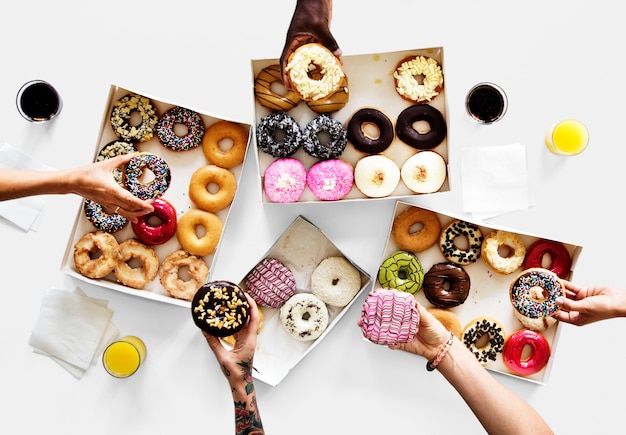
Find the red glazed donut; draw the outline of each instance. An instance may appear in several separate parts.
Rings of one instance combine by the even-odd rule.
[[[156,198],[152,203],[154,211],[150,213],[137,218],[137,222],[131,224],[134,232],[139,240],[149,245],[159,245],[165,243],[173,237],[177,229],[177,220],[175,208],[167,201],[161,198]]]
[[[562,243],[554,241],[540,239],[531,244],[527,250],[525,259],[523,265],[523,269],[534,268],[545,268],[555,273],[560,278],[565,279],[570,272],[571,262],[571,258],[567,249]],[[542,265],[544,257],[547,253],[550,257],[550,264],[545,266]]]
[[[543,335],[536,331],[528,329],[523,329],[514,333],[506,340],[503,350],[503,361],[509,370],[517,374],[524,376],[531,375],[540,371],[545,367],[550,357],[551,352],[549,344]],[[525,358],[521,357],[527,344],[531,348],[531,352],[529,356]]]

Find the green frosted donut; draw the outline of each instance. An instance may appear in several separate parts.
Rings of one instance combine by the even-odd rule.
[[[378,280],[382,287],[392,288],[413,294],[417,292],[421,289],[424,278],[424,271],[421,263],[417,256],[407,251],[397,251],[382,262],[378,272]]]

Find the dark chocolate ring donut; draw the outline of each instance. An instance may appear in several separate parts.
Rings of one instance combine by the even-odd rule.
[[[329,115],[324,113],[308,122],[302,132],[302,142],[303,148],[307,154],[313,157],[323,159],[333,159],[339,157],[343,152],[347,144],[347,134],[341,122],[337,120]],[[328,142],[320,140],[320,133],[324,133],[328,134],[330,138]]]
[[[199,288],[193,298],[191,305],[191,309],[193,320],[197,327],[211,335],[218,337],[225,337],[234,334],[243,328],[249,319],[250,307],[243,291],[238,285],[228,281],[214,281],[205,284]]]
[[[470,285],[470,277],[462,267],[451,262],[443,262],[433,265],[430,269],[424,276],[423,289],[425,295],[429,302],[435,306],[441,308],[451,308],[463,304],[469,295]]]
[[[353,114],[347,125],[347,138],[357,150],[369,154],[377,154],[382,152],[389,147],[393,140],[394,136],[394,130],[392,122],[385,114],[378,110],[373,108],[362,108]],[[379,130],[379,136],[374,139],[365,134],[363,130],[363,125],[372,124]]]
[[[396,124],[396,133],[399,139],[411,147],[421,150],[431,149],[439,145],[445,139],[447,132],[447,128],[445,120],[442,114],[438,109],[426,104],[416,104],[404,109],[398,116]],[[424,121],[428,123],[430,127],[429,131],[425,133],[418,132],[412,125],[419,121]]]

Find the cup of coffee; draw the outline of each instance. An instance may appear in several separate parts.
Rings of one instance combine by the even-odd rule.
[[[503,90],[496,84],[487,82],[483,82],[477,84],[471,88],[466,97],[466,109],[470,116],[481,124],[491,124],[501,119],[506,112],[508,104],[507,96]]]
[[[59,94],[53,86],[47,82],[42,80],[33,80],[26,83],[19,89],[16,100],[17,108],[22,117],[31,122],[40,123],[49,121],[56,117],[60,112],[62,108],[62,100]]]

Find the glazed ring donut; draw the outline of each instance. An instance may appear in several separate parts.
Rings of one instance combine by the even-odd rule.
[[[218,337],[225,337],[234,334],[243,329],[249,319],[250,313],[250,306],[242,289],[237,285],[228,281],[214,281],[202,285],[195,294],[191,306],[191,310],[194,322],[198,328],[211,335]]]
[[[101,231],[108,233],[113,233],[122,229],[128,222],[126,218],[118,214],[109,214],[104,211],[102,205],[89,199],[85,199],[84,204],[84,211],[87,218],[92,224],[96,228]]]
[[[176,232],[177,226],[177,220],[176,211],[172,204],[162,198],[157,198],[152,202],[153,212],[137,217],[137,221],[130,223],[135,234],[140,241],[149,245],[160,245],[170,240]]]
[[[517,319],[525,326],[531,329],[538,330],[545,330],[557,322],[552,316],[558,309],[556,302],[557,297],[565,297],[565,291],[564,286],[560,278],[554,273],[548,270],[540,268],[533,268],[524,271],[516,277],[510,286],[510,300],[514,308],[514,313]]]
[[[454,263],[448,262],[434,264],[424,276],[423,289],[424,294],[430,303],[439,308],[451,308],[463,304],[468,297],[471,283],[470,278],[466,271],[460,266]]]
[[[281,307],[279,311],[280,320],[286,332],[298,341],[309,341],[314,340],[320,336],[327,328],[329,320],[329,314],[325,303],[311,293],[296,293],[285,302]]]
[[[141,152],[136,155],[130,160],[126,166],[124,174],[124,186],[135,196],[143,200],[153,199],[162,195],[169,188],[171,180],[171,172],[169,166],[165,160],[156,154]],[[147,183],[143,183],[140,179],[146,169],[150,170],[155,177]]]
[[[181,216],[178,222],[176,234],[177,239],[184,250],[191,254],[199,256],[205,256],[215,252],[221,236],[223,228],[223,224],[220,218],[216,214],[198,209],[190,209]],[[199,237],[195,227],[199,226],[204,228],[204,235]]]
[[[514,373],[519,375],[526,376],[534,374],[543,369],[547,364],[551,354],[550,345],[544,336],[539,332],[528,329],[522,329],[510,335],[505,342],[503,350],[503,361],[506,367]],[[526,357],[522,357],[526,345],[531,349],[530,355]]]
[[[394,218],[391,231],[392,236],[395,243],[400,249],[416,253],[423,252],[435,244],[439,238],[441,230],[441,224],[439,218],[435,212],[425,209],[417,207],[409,207]]]
[[[373,108],[362,108],[353,114],[347,125],[347,139],[357,150],[367,154],[377,154],[382,152],[390,146],[394,138],[394,128],[391,120],[382,112]],[[370,136],[364,129],[367,125],[372,125],[378,130],[378,135],[375,137]]]
[[[201,116],[195,111],[183,107],[177,106],[166,111],[159,119],[156,125],[156,130],[157,136],[162,145],[173,151],[186,151],[198,147],[202,140],[205,130]],[[174,130],[175,125],[180,124],[186,126],[187,132],[184,136],[179,136]]]
[[[424,56],[416,56],[403,59],[398,65],[393,75],[397,93],[403,98],[411,102],[426,102],[430,101],[437,96],[443,87],[443,75],[441,67],[435,59]],[[422,77],[422,84],[417,78]]]
[[[424,278],[424,271],[421,262],[417,256],[409,252],[400,250],[395,252],[384,260],[379,268],[378,275],[378,280],[381,286],[399,290],[414,294],[420,290],[423,284]]]
[[[295,91],[285,89],[285,94],[279,94],[271,89],[275,83],[282,85],[281,68],[279,64],[273,64],[261,70],[255,78],[255,84],[254,88],[255,96],[260,105],[274,111],[288,111],[297,106],[301,99]]]
[[[321,159],[334,159],[340,156],[346,147],[347,143],[347,134],[341,122],[337,120],[329,115],[324,113],[308,122],[302,132],[302,145],[305,152],[310,156]],[[320,140],[320,136],[324,134],[329,135],[329,141],[324,141]]]
[[[570,272],[571,262],[571,257],[566,247],[562,243],[554,241],[540,239],[531,244],[527,250],[525,259],[522,267],[525,269],[542,267],[555,273],[560,278],[565,279]],[[549,264],[543,265],[545,257],[549,257]]]
[[[133,93],[129,93],[115,102],[111,114],[110,120],[114,133],[123,141],[134,143],[141,143],[152,139],[158,119],[157,112],[149,98]],[[130,124],[132,113],[138,113],[141,118],[141,123],[136,126]]]
[[[399,114],[396,123],[396,133],[399,139],[408,145],[419,150],[425,150],[435,148],[445,139],[447,132],[446,122],[441,112],[437,109],[429,105],[423,104],[418,104],[407,107]],[[429,128],[424,131],[417,130],[414,125],[419,121],[423,121],[427,123]]]
[[[102,278],[112,272],[120,258],[119,244],[113,235],[102,231],[97,230],[83,235],[74,246],[73,257],[76,268],[81,275],[95,279]],[[100,252],[99,256],[95,255]]]
[[[338,257],[329,257],[321,261],[314,270],[311,276],[311,292],[326,304],[337,307],[345,307],[355,296],[361,288],[361,278],[360,273],[346,258],[337,256]]]
[[[137,153],[138,150],[134,144],[119,140],[115,140],[103,146],[96,157],[96,162],[103,161],[110,158],[131,153]],[[116,167],[113,171],[113,177],[119,185],[123,187],[123,171]]]
[[[475,262],[480,258],[483,239],[482,233],[478,226],[471,223],[460,220],[455,220],[443,227],[440,238],[440,248],[442,253],[447,260],[457,264],[464,265],[470,264]],[[457,238],[466,238],[467,244],[467,249],[462,249],[456,245]]]
[[[194,171],[191,177],[188,191],[190,200],[199,208],[206,211],[215,213],[231,205],[236,193],[237,185],[236,177],[230,170],[214,165],[205,165]],[[210,186],[217,186],[218,190],[213,193]]]
[[[464,344],[474,355],[479,362],[484,365],[492,361],[495,361],[498,355],[502,352],[505,340],[504,331],[500,323],[493,319],[486,317],[480,317],[471,321],[465,326],[462,340]]]
[[[228,169],[232,168],[239,165],[244,161],[248,140],[248,132],[239,124],[225,120],[221,120],[214,123],[206,129],[202,142],[202,147],[205,157],[209,163]],[[223,150],[220,145],[228,138],[232,143],[229,149]]]
[[[302,131],[297,121],[285,112],[274,112],[262,118],[257,126],[257,132],[256,136],[258,148],[274,157],[287,157],[293,155],[302,144]],[[284,135],[284,139],[278,139],[280,134]]]
[[[500,230],[493,231],[484,238],[481,250],[481,257],[486,264],[499,274],[510,274],[519,268],[525,260],[526,250],[523,243],[517,235],[507,231]],[[506,256],[500,255],[503,250],[507,252]]]
[[[327,97],[339,87],[341,80],[344,75],[339,61],[336,56],[325,47],[318,43],[311,43],[300,46],[289,57],[287,65],[285,69],[292,88],[298,93],[302,100],[306,101],[323,99]],[[319,75],[315,75],[310,72],[315,70],[319,71]]]
[[[134,239],[128,239],[119,244],[120,256],[120,260],[115,267],[113,271],[117,280],[124,285],[136,289],[141,289],[148,283],[154,280],[157,275],[159,268],[159,261],[154,249]],[[132,260],[136,260],[142,265],[139,267],[134,267],[129,264]]]
[[[454,334],[457,339],[461,340],[462,336],[462,327],[459,320],[458,316],[452,311],[448,309],[440,308],[427,308],[427,311],[440,321],[445,328]]]
[[[164,259],[159,270],[159,279],[161,284],[170,295],[175,298],[190,301],[201,286],[206,282],[209,273],[209,269],[205,261],[200,257],[191,254],[181,249],[173,252]],[[179,273],[181,268],[186,269],[188,273],[183,276]],[[189,279],[184,279],[187,274]]]

